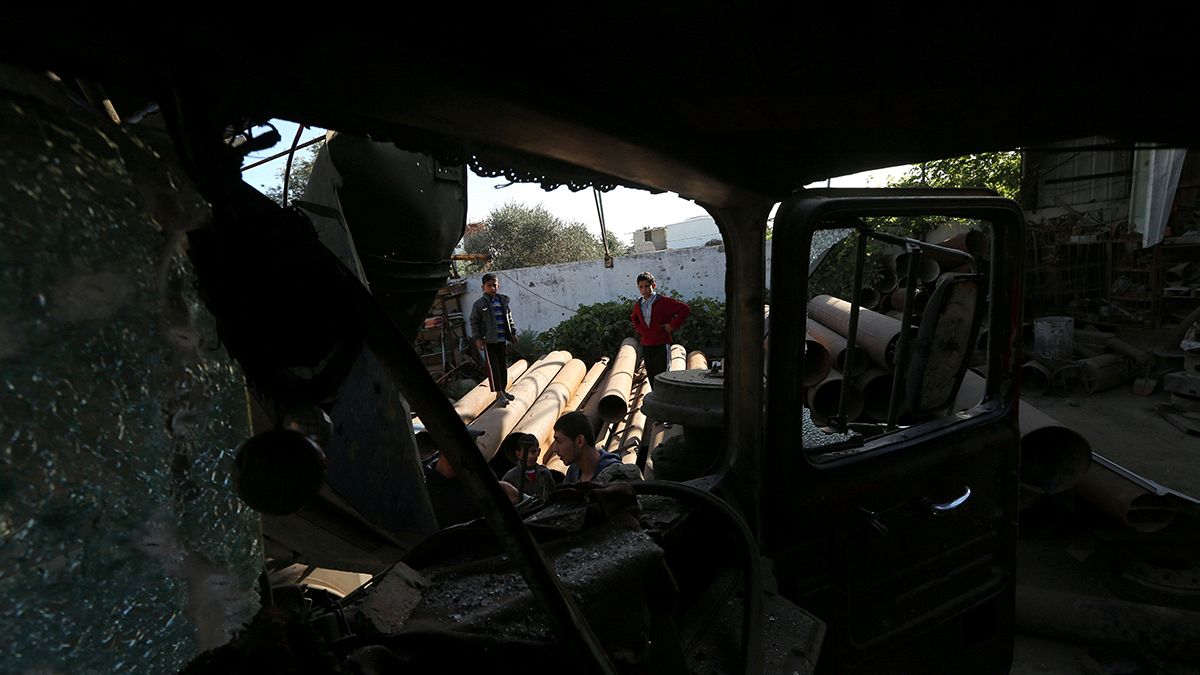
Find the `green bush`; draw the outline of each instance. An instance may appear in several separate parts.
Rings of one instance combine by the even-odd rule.
[[[681,328],[673,336],[673,342],[683,345],[690,351],[700,349],[710,358],[723,358],[726,352],[725,329],[725,320],[726,306],[724,302],[705,297],[697,297],[686,301],[691,309],[691,313]]]
[[[530,329],[519,333],[519,344],[514,348],[509,350],[512,358],[524,358],[530,363],[544,356],[555,349],[553,345],[547,342],[547,333]]]
[[[538,350],[565,349],[590,365],[603,356],[614,356],[622,340],[635,335],[629,318],[634,300],[630,298],[581,306],[575,315],[537,336]],[[710,298],[698,297],[686,301],[692,309],[690,316],[675,336],[674,342],[684,345],[688,350],[703,349],[710,356],[723,356],[725,349],[725,303]],[[677,293],[671,292],[672,297],[680,298]]]
[[[622,340],[634,334],[629,318],[633,299],[623,299],[614,301],[579,306],[576,314],[541,334],[540,343],[548,349],[563,349],[590,365],[604,355],[614,356]]]

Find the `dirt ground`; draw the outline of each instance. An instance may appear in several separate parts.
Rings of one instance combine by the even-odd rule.
[[[1200,523],[1189,517],[1180,517],[1161,533],[1139,534],[1070,495],[1063,495],[1022,513],[1017,576],[1019,589],[1070,593],[1085,597],[1164,604],[1123,583],[1122,573],[1132,564],[1165,555],[1199,566]],[[1169,401],[1169,396],[1161,390],[1148,397],[1135,395],[1127,385],[1086,397],[1044,395],[1024,397],[1027,402],[1088,438],[1094,451],[1141,476],[1195,498],[1200,498],[1200,437],[1185,434],[1157,414],[1156,407]],[[1131,646],[1088,644],[1023,631],[1018,602],[1018,629],[1012,673],[1022,675],[1046,673],[1200,673],[1200,663],[1173,661]],[[1174,608],[1196,611],[1191,599]],[[1200,625],[1200,613],[1181,616]],[[1157,337],[1149,334],[1131,336],[1139,342]]]

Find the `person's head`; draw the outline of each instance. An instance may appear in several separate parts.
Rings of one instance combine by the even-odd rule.
[[[591,424],[586,415],[577,411],[565,414],[557,420],[554,426],[553,448],[565,464],[572,465],[588,450],[595,451],[595,439]]]
[[[482,278],[482,286],[484,294],[490,296],[494,296],[498,291],[499,286],[497,274],[491,273],[485,273]]]
[[[636,277],[637,285],[640,293],[643,298],[648,298],[656,291],[656,282],[652,273],[648,272],[643,272]]]
[[[508,436],[502,445],[506,457],[515,464],[529,468],[536,466],[540,451],[539,443],[536,437],[531,434],[520,432],[516,432]]]

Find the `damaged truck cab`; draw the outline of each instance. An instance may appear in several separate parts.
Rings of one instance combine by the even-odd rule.
[[[239,597],[238,620],[261,600],[255,621],[233,635],[202,629],[214,574],[200,556],[166,555],[170,537],[141,537],[108,573],[117,588],[133,568],[171,580],[153,600],[134,599],[103,615],[114,619],[172,603],[187,607],[154,630],[104,642],[108,650],[130,645],[194,672],[219,672],[252,662],[350,672],[479,668],[495,672],[1007,672],[1012,656],[1018,484],[1034,483],[1019,458],[1014,349],[1019,333],[1023,214],[1014,203],[981,190],[805,190],[802,186],[855,171],[1071,136],[1084,112],[1095,117],[1088,130],[1196,140],[1177,118],[1137,118],[1038,82],[1043,71],[1026,68],[1021,86],[1047,97],[1040,117],[1023,118],[1028,101],[999,86],[979,92],[980,54],[916,87],[881,39],[831,63],[828,54],[845,52],[837,18],[810,7],[789,18],[693,10],[723,49],[697,45],[674,7],[641,8],[637,23],[618,10],[583,20],[566,6],[551,10],[555,34],[521,42],[505,68],[448,50],[441,35],[396,35],[391,25],[331,29],[283,70],[276,54],[218,17],[187,16],[150,35],[123,23],[106,32],[81,16],[62,23],[23,18],[5,28],[5,114],[24,135],[70,138],[59,148],[18,148],[5,155],[10,174],[46,174],[84,195],[57,212],[55,190],[36,190],[11,177],[0,234],[38,233],[66,269],[78,230],[93,245],[136,230],[140,306],[120,314],[119,339],[148,335],[152,346],[110,361],[133,383],[107,398],[119,431],[83,429],[77,449],[123,441],[131,454],[94,464],[124,490],[153,474],[161,502],[184,513],[197,547],[235,537],[241,569],[271,559],[260,581],[222,587]],[[465,224],[464,179],[468,170],[554,187],[672,191],[705,207],[721,230],[726,256],[726,351],[722,370],[707,377],[703,426],[720,459],[688,479],[560,489],[539,510],[518,512],[411,344]],[[331,191],[283,208],[240,180],[245,154],[263,144],[250,130],[275,117],[337,130],[321,167]],[[26,377],[3,408],[33,440],[9,455],[47,481],[63,468],[37,455],[75,394]],[[439,530],[422,480],[411,412],[455,468],[481,520]],[[40,317],[27,325],[103,347],[103,367],[116,340],[92,321],[101,309],[72,300],[81,320],[64,326],[34,293],[10,305]],[[69,349],[75,343],[33,330],[0,343],[0,363],[25,377],[25,336]],[[926,34],[931,26],[907,15],[859,18],[877,36]],[[605,67],[546,57],[546,51],[608,55],[615,25],[635,33]],[[142,535],[145,514],[116,497],[87,503]],[[42,277],[2,243],[13,289]],[[955,34],[988,45],[1001,27],[983,21],[955,27]],[[52,580],[77,571],[70,547],[52,566],[22,573]],[[124,664],[110,653],[86,663],[68,655],[22,665]],[[40,512],[4,524],[5,543],[39,524]],[[129,443],[121,406],[139,411],[137,443]],[[63,602],[57,595],[35,611],[51,627]],[[837,345],[840,358],[815,359],[822,335]],[[180,324],[216,338],[180,345]],[[805,31],[765,40],[761,29],[778,25]],[[309,578],[318,566],[362,577]],[[81,158],[65,172],[56,160],[69,149]],[[80,635],[46,636],[61,651]],[[42,365],[74,374],[71,358]],[[936,125],[906,114],[936,109]],[[776,205],[770,260],[763,248]],[[462,43],[493,40],[490,26]],[[763,313],[770,268],[770,326]],[[191,416],[169,407],[185,397]]]

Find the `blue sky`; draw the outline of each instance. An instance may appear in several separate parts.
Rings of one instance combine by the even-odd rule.
[[[482,221],[494,208],[510,202],[532,205],[541,204],[551,213],[566,221],[581,221],[595,234],[599,234],[598,217],[591,189],[573,193],[564,187],[548,192],[533,184],[509,184],[505,178],[486,178],[470,173],[468,179],[468,222]],[[668,225],[695,216],[708,215],[700,206],[673,193],[654,195],[644,191],[618,187],[602,195],[607,228],[627,243],[633,231],[643,227]],[[908,166],[903,166],[832,178],[832,187],[883,187],[890,176],[901,173]],[[279,176],[286,159],[279,159],[244,173],[245,181],[261,190],[280,183]],[[298,125],[283,120],[273,120],[283,139],[277,147],[251,155],[247,164],[289,148]],[[301,142],[322,135],[324,130],[307,128],[302,135]]]

